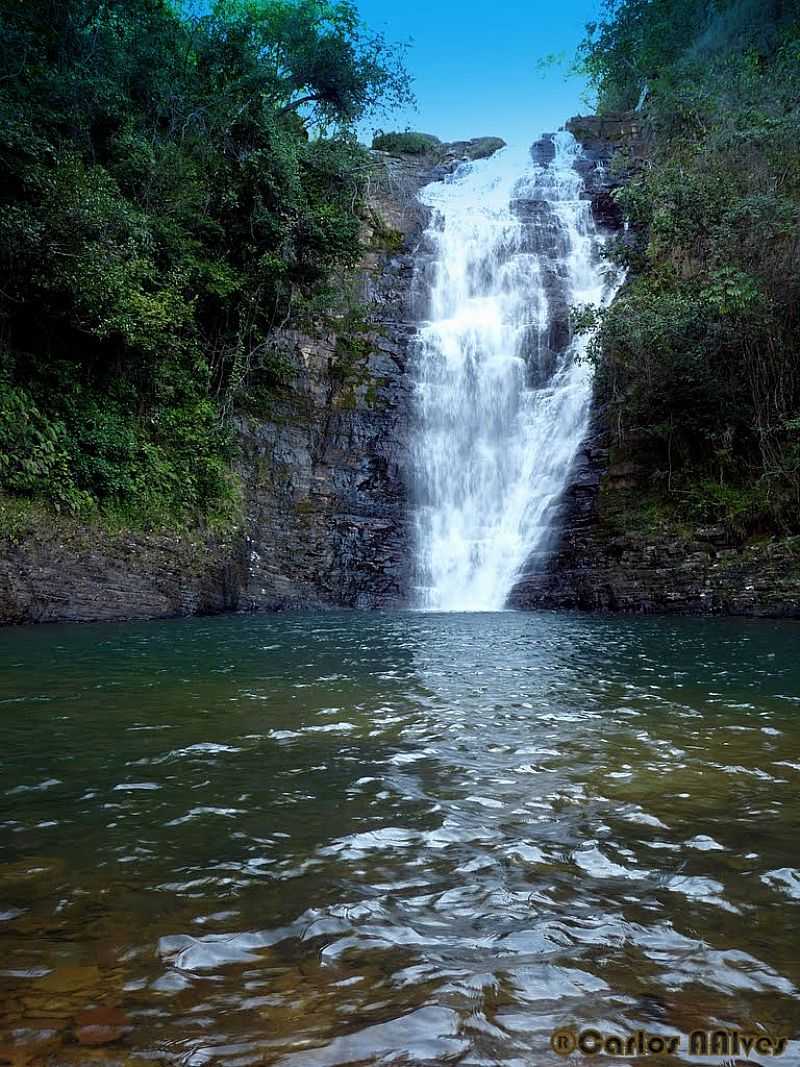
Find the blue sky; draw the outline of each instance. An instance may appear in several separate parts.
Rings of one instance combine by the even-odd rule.
[[[419,129],[449,140],[496,134],[511,142],[532,142],[540,133],[554,131],[574,114],[591,110],[581,98],[586,89],[580,78],[564,78],[566,68],[549,70],[544,76],[537,68],[537,60],[544,55],[564,52],[570,59],[583,35],[584,25],[597,14],[600,0],[431,0],[356,0],[363,20],[371,29],[382,31],[390,41],[414,40],[407,54],[407,65],[413,76],[419,111],[399,112],[386,119],[372,119],[361,131],[366,140],[376,125],[389,129]]]

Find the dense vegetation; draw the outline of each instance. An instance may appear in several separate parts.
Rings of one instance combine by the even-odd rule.
[[[618,456],[633,457],[647,466],[653,492],[675,515],[699,522],[720,521],[742,536],[800,529],[800,247],[800,3],[791,0],[609,0],[604,19],[591,28],[582,48],[583,66],[596,86],[600,112],[637,108],[650,141],[648,163],[617,193],[632,229],[611,254],[631,270],[625,288],[610,310],[583,316],[601,326],[592,347]]]
[[[270,388],[281,369],[271,343],[276,325],[320,320],[333,308],[331,280],[354,265],[359,255],[360,202],[368,159],[351,130],[370,109],[408,100],[408,83],[396,50],[365,30],[347,0],[218,0],[197,16],[166,0],[0,0],[0,489],[7,495],[41,499],[49,506],[82,514],[120,515],[137,523],[183,524],[227,514],[234,494],[228,463],[230,413],[244,394]]]
[[[435,136],[413,131],[378,133],[373,139],[371,148],[392,154],[423,155],[436,148],[441,142]]]

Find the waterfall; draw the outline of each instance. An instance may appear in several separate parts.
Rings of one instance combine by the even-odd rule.
[[[430,184],[419,194],[432,213],[425,240],[433,255],[428,265],[429,313],[418,332],[415,348],[417,418],[414,443],[417,606],[433,611],[502,610],[520,569],[533,552],[545,549],[568,474],[587,427],[591,395],[591,368],[579,358],[587,339],[570,336],[569,305],[607,301],[614,288],[599,256],[599,242],[583,180],[575,165],[582,151],[572,135],[563,131],[538,143],[538,163],[529,150],[505,149],[487,160],[462,165],[447,181]]]

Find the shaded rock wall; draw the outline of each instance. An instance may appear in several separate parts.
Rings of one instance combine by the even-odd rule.
[[[42,515],[34,518],[0,541],[0,624],[66,621],[96,621],[214,613],[236,609],[247,570],[240,539],[226,541],[189,535],[109,533],[62,518]]]
[[[583,445],[562,502],[559,536],[553,551],[530,560],[511,597],[510,605],[524,610],[559,608],[640,613],[717,614],[800,618],[800,537],[767,539],[746,544],[736,543],[722,527],[675,528],[663,521],[651,520],[641,510],[642,471],[632,462],[610,463],[602,411],[597,411],[592,431]]]
[[[300,366],[293,393],[275,406],[271,420],[239,419],[240,473],[246,492],[246,540],[247,576],[242,588],[239,609],[253,610],[315,606],[372,607],[398,605],[404,596],[408,551],[403,462],[409,398],[405,366],[405,324],[398,322],[370,338],[373,348],[363,370],[366,382],[342,387],[331,370],[336,364],[335,338],[316,340],[296,336],[293,347]],[[400,285],[403,281],[398,264],[394,276]]]

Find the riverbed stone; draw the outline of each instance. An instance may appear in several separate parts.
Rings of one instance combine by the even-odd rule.
[[[99,968],[94,965],[84,965],[80,966],[64,966],[55,968],[51,973],[39,979],[34,987],[37,993],[54,994],[70,993],[94,986],[98,983],[100,976]]]
[[[99,1007],[82,1011],[76,1018],[75,1035],[79,1044],[90,1046],[104,1046],[120,1040],[130,1028],[128,1018],[120,1008],[110,1007]]]

